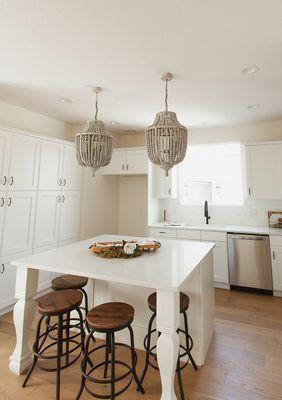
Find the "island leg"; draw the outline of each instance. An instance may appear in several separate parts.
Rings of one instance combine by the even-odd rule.
[[[88,300],[88,305],[90,311],[94,306],[94,299],[95,283],[95,279],[89,277],[87,286]]]
[[[179,292],[168,291],[164,290],[157,290],[157,331],[161,333],[157,342],[157,356],[161,379],[162,385],[162,391],[161,400],[175,400],[177,399],[174,388],[175,370],[179,352],[179,337],[177,333],[177,330],[179,326],[179,315],[180,311],[179,309],[180,305]]]
[[[38,287],[38,270],[18,266],[17,269],[16,285],[15,290],[15,296],[18,300],[14,308],[14,321],[16,332],[16,346],[14,351],[10,358],[9,369],[15,374],[19,375],[25,371],[30,365],[32,361],[32,353],[29,346],[28,340],[30,329],[35,313],[35,303],[32,297],[37,293]]]

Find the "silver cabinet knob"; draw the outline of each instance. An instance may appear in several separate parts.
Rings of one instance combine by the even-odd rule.
[[[1,197],[1,201],[0,205],[1,209],[4,205],[5,201],[4,197]]]
[[[1,272],[0,273],[3,274],[4,274],[5,270],[5,264],[2,263],[1,266]]]
[[[66,196],[62,195],[62,203],[66,202],[65,201],[65,197]]]
[[[7,203],[8,207],[10,207],[12,203],[12,198],[10,197],[8,197],[8,202]]]
[[[66,184],[66,179],[63,179],[63,186],[67,185]]]
[[[60,177],[58,181],[58,186],[62,186],[62,179]]]
[[[57,202],[60,203],[61,199],[61,197],[59,196],[57,196]]]
[[[3,186],[5,186],[7,182],[7,176],[3,176]]]
[[[10,186],[12,186],[14,182],[14,178],[12,175],[10,178]]]

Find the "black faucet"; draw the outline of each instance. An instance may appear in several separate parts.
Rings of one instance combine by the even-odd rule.
[[[204,216],[206,219],[206,224],[209,224],[209,220],[211,217],[209,216],[208,201],[206,200],[204,204]]]

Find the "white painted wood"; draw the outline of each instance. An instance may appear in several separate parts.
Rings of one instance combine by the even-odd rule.
[[[248,164],[249,172],[248,170],[250,192],[250,196],[254,199],[265,199],[267,200],[282,199],[282,185],[278,184],[282,178],[282,145],[257,145],[255,146],[248,146],[247,154],[248,156]]]
[[[52,273],[53,272],[45,271],[39,271],[38,286],[38,292],[41,292],[51,287],[51,282],[53,278]],[[57,244],[53,245],[50,245],[43,248],[34,249],[33,252],[33,254],[39,253],[43,251],[46,251],[51,250],[57,247]]]
[[[282,236],[277,236],[271,235],[270,238],[270,245],[273,246],[282,246]]]
[[[108,166],[105,167],[101,169],[101,174],[104,175],[121,175],[125,173],[126,163],[126,152],[127,151],[123,150],[114,149],[112,156],[112,158]]]
[[[179,326],[179,316],[180,312],[179,308],[180,300],[179,291],[176,292],[163,290],[157,290],[157,331],[161,333],[157,341],[157,355],[158,363],[162,385],[162,389],[161,400],[175,400],[177,399],[174,388],[175,371],[179,350],[179,336],[176,332]]]
[[[7,196],[4,224],[4,228],[2,244],[2,256],[10,255],[26,251],[31,250],[33,246],[34,223],[36,196],[36,192],[28,191],[27,192],[21,191],[10,192]]]
[[[159,199],[170,199],[177,198],[177,166],[173,167],[169,172],[169,176],[165,176],[165,171],[162,169],[158,167],[154,166],[155,171],[154,174],[154,185],[156,189],[156,197]]]
[[[76,148],[72,145],[64,145],[64,149],[63,170],[62,175],[63,178],[62,185],[63,190],[80,190],[81,184],[81,177],[82,169],[79,165],[76,158]]]
[[[15,349],[10,359],[9,369],[15,374],[19,375],[25,371],[30,366],[32,358],[32,353],[29,346],[28,340],[30,328],[34,317],[35,309],[35,304],[33,298],[37,291],[38,285],[38,270],[22,267],[18,267],[17,270],[15,296],[18,300],[14,308],[14,321],[16,332],[16,336],[17,340]]]
[[[39,191],[37,197],[36,216],[35,223],[34,244],[34,248],[44,247],[57,244],[59,235],[59,219],[61,206],[62,196],[61,192],[55,191]]]
[[[61,190],[63,182],[63,178],[62,173],[63,165],[64,145],[60,142],[49,140],[42,140],[41,145],[40,167],[39,172],[39,183],[38,190]]]
[[[204,240],[210,241],[223,242],[227,242],[227,235],[225,232],[207,231],[201,231],[201,240],[206,241]]]
[[[0,191],[0,256],[1,254],[1,248],[2,238],[4,231],[4,217],[6,206],[7,197],[6,196],[6,192],[4,191]]]
[[[161,237],[166,238],[175,238],[177,237],[177,233],[176,229],[158,228],[149,228],[149,236],[161,238]]]
[[[79,238],[80,228],[80,191],[63,191],[61,195],[61,207],[60,216],[59,239],[60,242],[68,240],[77,239]]]
[[[11,146],[12,134],[7,132],[0,129],[0,188],[1,190],[5,190],[7,188],[8,184],[9,165]]]
[[[282,247],[271,247],[272,263],[273,286],[274,291],[282,291]]]
[[[201,232],[196,230],[177,230],[177,239],[200,240],[201,236]]]
[[[126,151],[126,160],[125,171],[127,175],[132,174],[148,174],[148,161],[149,163],[147,152],[145,149],[141,149],[131,150],[130,149]]]
[[[38,183],[39,160],[40,150],[40,139],[26,135],[14,134],[12,140],[10,164],[9,168],[8,187],[9,191],[24,190],[36,190]]]

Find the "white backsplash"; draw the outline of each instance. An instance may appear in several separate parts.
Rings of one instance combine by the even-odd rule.
[[[211,216],[210,223],[213,224],[234,225],[257,226],[268,226],[267,213],[268,210],[282,210],[282,201],[250,201],[244,206],[209,206],[209,215]],[[181,205],[177,199],[173,200],[159,200],[159,209],[160,211],[159,220],[162,221],[163,215],[163,209],[167,209],[167,220],[171,222],[178,222],[190,224],[194,224],[205,223],[204,212],[204,206],[193,206]]]

